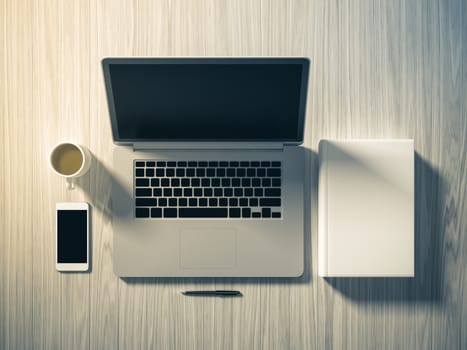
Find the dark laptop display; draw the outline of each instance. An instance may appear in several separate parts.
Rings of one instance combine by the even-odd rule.
[[[114,139],[121,142],[142,141],[302,141],[308,71],[308,61],[304,59],[202,59],[180,59],[142,59],[129,61],[114,59],[103,62],[113,128]]]

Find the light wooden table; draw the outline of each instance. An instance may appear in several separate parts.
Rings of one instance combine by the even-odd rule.
[[[242,0],[0,0],[0,180],[0,349],[341,349],[467,349],[467,170],[467,1],[457,0],[358,0],[354,1]],[[306,274],[300,279],[118,279],[112,272],[112,233],[109,213],[112,142],[100,63],[104,56],[134,56],[245,56],[309,56],[312,60],[306,127],[307,175],[306,266]],[[317,174],[315,153],[320,138],[415,138],[416,151],[416,279],[324,279],[317,277]],[[93,205],[92,240],[92,273],[57,273],[54,267],[54,206],[57,201],[86,200]],[[66,191],[64,183],[47,168],[47,156],[52,145],[61,140],[72,140],[88,146],[98,160],[77,191]],[[232,288],[242,290],[244,298],[186,298],[178,291],[194,288]]]

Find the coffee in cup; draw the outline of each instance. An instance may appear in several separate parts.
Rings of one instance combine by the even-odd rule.
[[[74,189],[74,180],[83,175],[89,170],[91,163],[91,155],[88,149],[75,143],[67,143],[60,143],[53,148],[50,154],[50,164],[53,171],[67,180],[67,189]]]

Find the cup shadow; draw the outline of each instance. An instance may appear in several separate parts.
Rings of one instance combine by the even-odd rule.
[[[442,301],[444,266],[442,256],[442,244],[444,240],[445,232],[441,224],[442,216],[442,208],[447,191],[445,182],[437,169],[431,166],[428,161],[416,152],[415,157],[415,222],[415,278],[324,278],[330,285],[346,297],[358,302],[370,301],[393,302],[405,302],[438,303]]]

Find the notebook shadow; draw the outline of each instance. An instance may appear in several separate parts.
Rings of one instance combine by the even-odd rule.
[[[312,221],[312,217],[317,217],[317,215],[312,215],[312,210],[317,210],[317,205],[313,206],[312,203],[317,203],[318,173],[318,157],[317,153],[307,148],[303,148],[304,152],[305,171],[304,178],[304,271],[302,275],[298,277],[211,277],[207,278],[203,277],[124,277],[120,279],[128,284],[134,285],[153,284],[176,284],[213,285],[228,285],[230,289],[236,286],[247,285],[290,285],[305,284],[310,282],[312,278],[311,259],[311,231],[317,229],[317,223]]]
[[[444,266],[442,256],[442,249],[446,230],[442,226],[442,210],[447,190],[447,185],[437,169],[430,165],[430,163],[417,153],[415,153],[415,241],[415,278],[324,278],[332,287],[346,297],[358,302],[372,301],[377,302],[438,303],[442,301]]]

